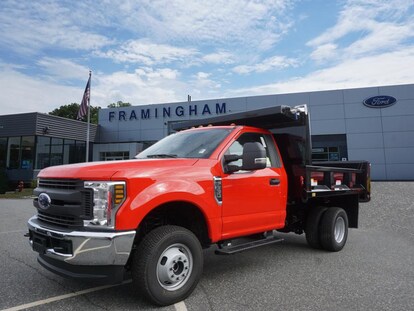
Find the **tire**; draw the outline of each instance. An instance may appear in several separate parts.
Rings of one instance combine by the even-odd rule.
[[[322,247],[320,241],[320,225],[321,219],[324,213],[326,212],[327,208],[322,206],[318,206],[316,207],[311,209],[307,218],[305,227],[306,239],[309,246],[316,249],[321,249]]]
[[[346,212],[342,208],[334,207],[328,209],[324,214],[321,221],[320,228],[320,241],[323,249],[330,251],[336,252],[342,250],[346,243],[348,234],[348,218]]]
[[[203,255],[200,243],[196,236],[190,231],[182,227],[168,225],[156,228],[146,235],[135,251],[133,256],[131,269],[133,282],[133,286],[139,290],[147,299],[156,304],[162,306],[170,305],[183,300],[190,295],[195,288],[201,278],[203,267]]]

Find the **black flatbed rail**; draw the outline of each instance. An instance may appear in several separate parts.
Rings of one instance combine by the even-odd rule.
[[[348,192],[358,193],[359,202],[367,202],[370,200],[369,177],[369,162],[365,161],[354,161],[350,162],[340,162],[336,163],[328,162],[318,162],[322,165],[305,165],[306,175],[307,176],[304,187],[304,191],[306,199],[317,197],[326,196],[339,195]],[[313,176],[315,178],[315,173],[322,173],[322,180],[316,185],[312,183]],[[339,165],[355,166],[357,168],[343,167],[339,167]]]

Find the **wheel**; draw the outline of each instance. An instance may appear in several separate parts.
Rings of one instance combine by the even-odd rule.
[[[323,215],[326,212],[327,208],[322,206],[318,206],[316,207],[311,209],[307,218],[306,223],[305,230],[307,243],[313,248],[319,249],[321,248],[320,237],[320,222]]]
[[[133,285],[152,302],[161,306],[169,305],[183,300],[190,295],[196,286],[201,276],[203,268],[203,255],[201,246],[196,236],[190,231],[181,227],[168,225],[156,228],[146,235],[135,251],[132,260],[131,272],[132,272]]]
[[[345,246],[348,234],[348,218],[346,212],[341,208],[334,207],[327,210],[324,214],[321,221],[320,228],[320,241],[323,249],[330,251],[339,251]]]

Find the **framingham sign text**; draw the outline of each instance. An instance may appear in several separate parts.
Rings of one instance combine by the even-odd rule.
[[[185,106],[180,105],[174,106],[147,108],[140,108],[142,109],[135,108],[131,110],[121,110],[109,111],[109,121],[131,121],[162,118],[166,119],[175,117],[206,116],[225,114],[227,113],[226,102],[209,105],[207,104],[202,105],[192,104]]]

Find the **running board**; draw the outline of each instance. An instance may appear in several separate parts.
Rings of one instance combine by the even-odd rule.
[[[272,237],[269,237],[253,241],[245,243],[232,246],[226,246],[222,248],[215,250],[215,254],[220,255],[230,255],[247,250],[266,245],[282,242],[284,240],[282,239],[274,236],[270,236]]]

